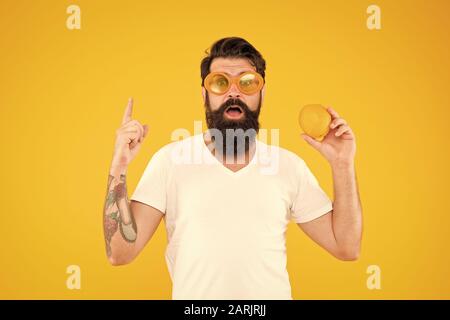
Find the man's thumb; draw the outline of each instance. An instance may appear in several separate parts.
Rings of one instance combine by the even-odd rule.
[[[321,145],[321,143],[313,138],[309,136],[306,134],[302,133],[301,135],[304,140],[309,144],[316,149],[319,149]]]
[[[143,125],[144,130],[143,137],[144,138],[147,136],[149,127],[148,126],[146,123],[145,125]]]

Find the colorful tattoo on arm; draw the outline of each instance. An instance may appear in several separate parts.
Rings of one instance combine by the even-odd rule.
[[[108,178],[107,192],[104,207],[103,223],[107,257],[111,256],[111,239],[119,228],[122,238],[126,241],[131,243],[135,242],[137,235],[137,229],[135,221],[130,208],[127,195],[126,178],[125,174],[121,174],[118,181],[111,173]]]

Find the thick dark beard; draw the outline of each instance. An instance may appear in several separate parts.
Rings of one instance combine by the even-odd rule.
[[[232,155],[236,157],[248,152],[250,146],[254,144],[256,136],[259,130],[259,120],[258,122],[261,106],[261,92],[258,107],[256,111],[252,111],[244,102],[239,99],[235,99],[231,98],[221,105],[218,110],[211,110],[208,92],[206,92],[205,104],[206,118],[207,125],[211,132],[217,130],[221,133],[222,141],[217,140],[217,135],[212,134],[212,141],[216,150],[222,155],[226,155],[228,157]],[[238,105],[243,109],[244,115],[243,119],[237,120],[229,120],[224,117],[224,110],[231,105]]]

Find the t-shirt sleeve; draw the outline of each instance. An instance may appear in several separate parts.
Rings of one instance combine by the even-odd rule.
[[[297,223],[304,223],[315,219],[327,213],[333,209],[332,202],[328,196],[320,186],[316,178],[303,160],[300,161],[297,174],[299,178],[298,187],[298,191],[293,201],[291,209],[291,219]]]
[[[161,149],[155,153],[147,165],[130,199],[144,203],[157,209],[163,213],[166,211],[167,191],[167,181],[169,166],[168,158],[163,149]]]

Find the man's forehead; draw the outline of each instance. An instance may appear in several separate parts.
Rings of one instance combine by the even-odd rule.
[[[210,68],[210,72],[225,72],[231,75],[237,75],[246,71],[255,71],[255,68],[251,64],[249,60],[240,58],[215,58],[212,62]]]

